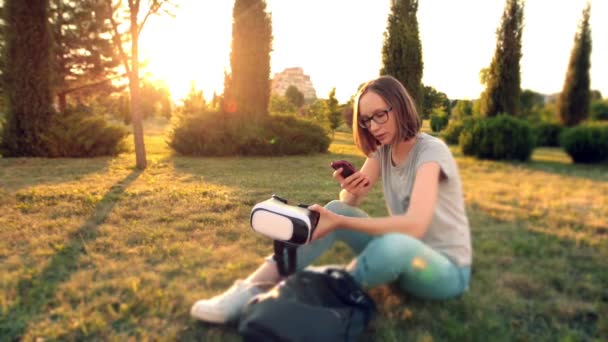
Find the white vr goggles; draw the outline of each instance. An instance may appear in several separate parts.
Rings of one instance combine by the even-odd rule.
[[[294,272],[296,267],[296,251],[297,247],[310,242],[319,219],[319,213],[309,210],[306,205],[295,206],[287,204],[287,200],[281,198],[273,194],[270,199],[259,203],[254,206],[251,212],[250,219],[250,223],[253,230],[274,240],[274,252],[273,259],[277,262],[278,270],[281,275],[286,276]]]
[[[253,230],[275,240],[284,242],[293,245],[300,245],[308,243],[311,239],[319,218],[319,214],[308,209],[305,205],[298,206],[288,205],[287,201],[273,194],[272,198],[257,204],[253,207],[250,218],[250,223]]]

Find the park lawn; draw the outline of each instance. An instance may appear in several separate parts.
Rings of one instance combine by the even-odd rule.
[[[348,133],[337,132],[328,154],[275,158],[195,158],[173,155],[165,144],[167,128],[158,123],[147,125],[146,143],[149,166],[143,173],[134,169],[134,154],[126,153],[114,158],[74,159],[0,159],[0,340],[82,340],[240,340],[233,325],[224,327],[195,322],[188,315],[193,301],[219,293],[238,278],[248,275],[271,250],[271,241],[251,231],[247,222],[252,205],[276,193],[296,203],[324,203],[336,198],[339,187],[331,178],[330,160],[348,159],[360,167],[363,161]],[[529,163],[478,161],[460,154],[457,147],[453,148],[463,179],[467,208],[472,227],[474,262],[471,290],[459,298],[442,302],[423,301],[397,293],[390,285],[372,290],[380,311],[363,339],[380,341],[501,340],[557,341],[604,340],[608,338],[608,165],[574,165],[560,149],[537,149]],[[361,207],[373,215],[386,215],[379,185]],[[340,243],[318,263],[347,262],[352,255],[346,246]]]

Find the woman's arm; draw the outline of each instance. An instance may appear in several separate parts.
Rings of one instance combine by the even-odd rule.
[[[409,208],[405,214],[378,218],[362,218],[348,217],[335,214],[318,205],[311,206],[311,209],[321,213],[321,218],[314,235],[314,239],[320,238],[335,229],[338,228],[350,229],[372,235],[379,235],[394,232],[404,233],[419,239],[424,236],[432,219],[433,214],[437,200],[440,175],[440,167],[436,162],[424,163],[418,170],[416,174],[416,179],[413,188]]]
[[[367,158],[361,169],[345,179],[341,176],[341,172],[335,171],[333,176],[341,185],[342,189],[339,194],[339,199],[344,202],[352,206],[358,206],[369,192],[380,177],[380,161],[376,158]]]

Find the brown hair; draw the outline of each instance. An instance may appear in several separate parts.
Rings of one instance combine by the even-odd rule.
[[[392,107],[391,114],[395,116],[397,127],[397,134],[393,143],[410,139],[416,136],[420,129],[422,124],[413,100],[401,82],[391,76],[385,75],[364,84],[359,90],[356,96],[353,107],[353,118],[352,125],[354,140],[358,148],[367,156],[376,151],[377,147],[380,143],[368,130],[359,126],[359,101],[361,97],[368,92],[373,92],[380,96],[388,105]]]

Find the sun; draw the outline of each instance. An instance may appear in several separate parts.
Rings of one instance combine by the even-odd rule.
[[[187,95],[193,82],[197,90],[202,90],[206,99],[210,100],[215,92],[220,95],[223,91],[224,71],[229,68],[229,59],[231,35],[231,6],[225,6],[230,2],[220,2],[210,10],[208,5],[204,8],[201,1],[185,3],[182,7],[175,10],[174,17],[165,16],[151,18],[146,24],[140,38],[140,62],[142,62],[142,74],[147,73],[151,74],[154,79],[163,81],[168,85],[173,101],[177,103]]]

